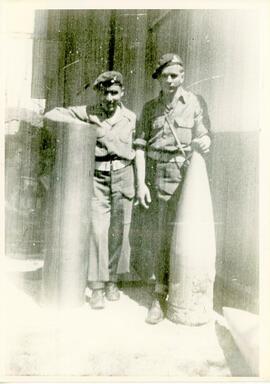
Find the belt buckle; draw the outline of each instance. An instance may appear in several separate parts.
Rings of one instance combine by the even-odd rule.
[[[110,169],[111,171],[115,171],[121,168],[117,165],[121,165],[119,164],[119,160],[115,159],[113,160],[111,160],[110,163]]]

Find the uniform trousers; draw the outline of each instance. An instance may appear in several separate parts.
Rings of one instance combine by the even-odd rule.
[[[155,293],[166,295],[168,291],[170,259],[170,251],[172,235],[175,223],[175,219],[176,209],[180,196],[186,169],[183,163],[171,162],[159,162],[151,159],[147,159],[147,183],[150,190],[152,201],[149,210],[149,214],[151,218],[154,243],[154,270],[156,282],[155,287]]]
[[[134,172],[132,164],[118,170],[108,172],[106,171],[95,171],[94,176],[94,186],[93,197],[91,203],[91,224],[89,256],[88,280],[93,289],[103,288],[107,281],[117,282],[119,274],[129,272],[130,250],[129,234],[132,211],[132,205],[135,192],[134,189]]]

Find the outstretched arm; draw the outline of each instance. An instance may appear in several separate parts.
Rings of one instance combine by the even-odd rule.
[[[45,118],[52,121],[59,122],[66,122],[73,123],[77,121],[81,123],[82,122],[88,122],[88,117],[86,113],[86,110],[84,106],[78,106],[74,107],[70,107],[66,108],[62,107],[57,107],[45,113],[44,118]]]

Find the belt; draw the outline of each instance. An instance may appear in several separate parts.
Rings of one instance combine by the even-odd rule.
[[[178,153],[174,154],[167,152],[150,151],[152,150],[148,151],[147,155],[150,159],[155,160],[161,162],[167,162],[180,163],[184,163],[186,159],[183,155],[179,154]]]
[[[95,161],[95,170],[102,171],[110,172],[111,171],[115,171],[123,168],[131,164],[131,162],[130,160],[120,159],[114,159],[116,160],[102,161]]]

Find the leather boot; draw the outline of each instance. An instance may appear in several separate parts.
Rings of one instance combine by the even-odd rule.
[[[107,300],[112,301],[118,301],[120,298],[120,293],[116,283],[112,282],[109,282],[106,284],[105,293]]]
[[[164,297],[160,295],[160,296],[155,297],[152,303],[147,315],[146,322],[150,324],[157,324],[164,319],[165,316],[164,311],[165,301]]]
[[[92,295],[90,299],[90,305],[92,309],[103,309],[105,305],[104,298],[104,289],[94,289],[92,293]]]

